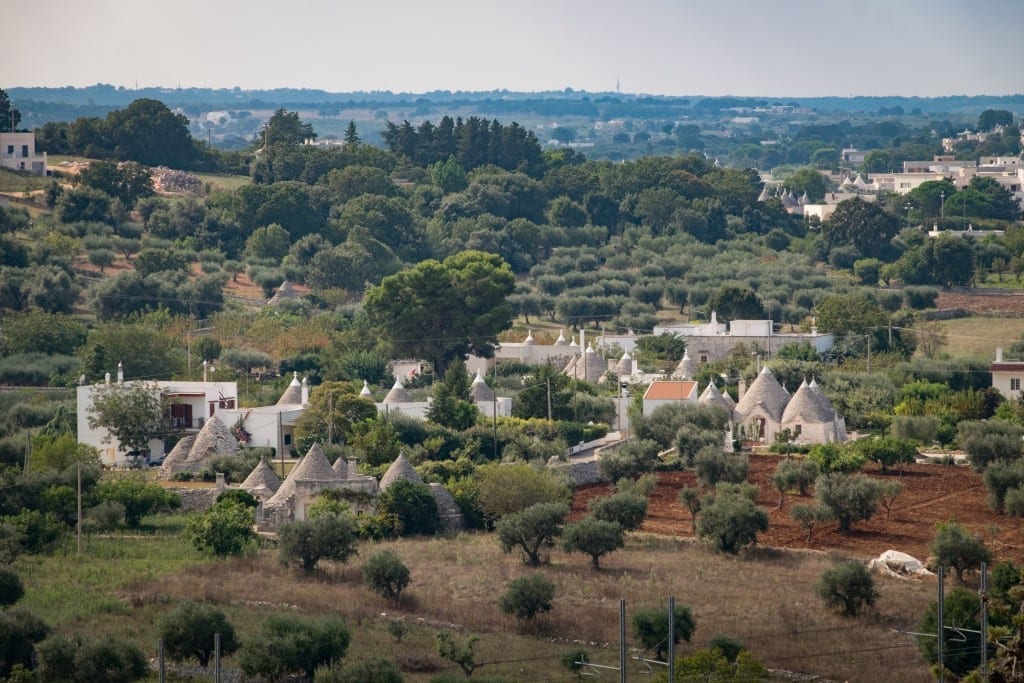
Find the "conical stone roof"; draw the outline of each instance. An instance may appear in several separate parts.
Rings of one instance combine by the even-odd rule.
[[[835,412],[830,403],[825,399],[824,395],[812,389],[805,380],[791,398],[782,415],[782,422],[786,423],[794,421],[801,421],[811,423],[828,423],[833,421],[835,417]]]
[[[196,434],[188,434],[180,439],[175,445],[171,451],[165,458],[158,473],[158,479],[165,480],[170,479],[174,474],[183,469],[190,450],[196,439]]]
[[[473,402],[489,402],[495,400],[495,393],[486,383],[478,369],[476,376],[473,381],[470,388],[470,395]]]
[[[731,414],[736,405],[730,396],[719,391],[714,383],[710,382],[698,399],[699,404],[720,406],[726,409]]]
[[[396,379],[395,383],[383,400],[384,404],[407,403],[412,402],[411,396],[398,379]]]
[[[526,345],[535,345],[536,341],[532,334],[532,330],[528,330],[528,334],[523,343]]]
[[[266,509],[284,506],[295,493],[296,482],[340,483],[341,477],[332,468],[319,444],[315,443],[310,448],[306,454],[289,474],[275,494],[265,504]]]
[[[564,336],[564,331],[561,329],[559,335],[554,344],[556,346],[564,346],[568,344]]]
[[[281,480],[265,460],[261,459],[259,463],[241,484],[241,488],[254,495],[261,489],[272,494],[276,493],[281,485]]]
[[[696,366],[689,356],[687,351],[684,351],[684,355],[680,362],[673,373],[673,376],[682,378],[683,379],[692,379],[696,373]]]
[[[292,381],[278,400],[275,405],[302,405],[302,388],[297,376],[297,372],[294,372]]]
[[[268,301],[268,305],[275,305],[286,299],[291,300],[299,299],[300,295],[289,281],[285,280],[274,294]]]
[[[186,459],[186,463],[193,463],[204,460],[216,455],[236,455],[239,449],[238,442],[221,420],[215,415],[207,419],[199,433],[198,433]]]
[[[734,412],[739,419],[736,421],[741,421],[753,411],[755,407],[760,406],[775,421],[781,420],[782,414],[790,399],[789,395],[766,366],[751,385],[735,407]]]
[[[379,484],[379,490],[384,491],[394,483],[398,481],[410,481],[421,484],[425,483],[402,452],[401,452],[382,477]]]
[[[366,380],[363,381],[363,386],[359,394],[361,398],[366,398],[368,399],[372,397],[372,394],[369,388]]]
[[[631,356],[627,350],[615,365],[615,373],[620,376],[629,375],[632,373],[633,367],[633,361]]]

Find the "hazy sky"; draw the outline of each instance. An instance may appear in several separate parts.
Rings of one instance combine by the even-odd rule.
[[[1020,39],[1024,32],[1024,0],[506,0],[437,0],[414,2],[403,0],[78,0],[33,0],[12,11],[13,0],[0,0],[0,42],[4,47],[0,70],[0,87],[85,85],[239,87],[246,88],[305,87],[331,91],[532,90],[564,89],[614,90],[618,78],[623,92],[684,95],[883,95],[1010,94],[1024,92]]]

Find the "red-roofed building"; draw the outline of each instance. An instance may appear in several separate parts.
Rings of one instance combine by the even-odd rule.
[[[645,416],[650,415],[654,410],[663,405],[691,404],[696,405],[698,397],[698,385],[696,381],[681,381],[659,380],[651,383],[643,396],[643,412]]]

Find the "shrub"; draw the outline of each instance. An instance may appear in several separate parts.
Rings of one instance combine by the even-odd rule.
[[[615,448],[602,453],[599,463],[599,468],[602,478],[606,481],[614,482],[623,479],[636,479],[642,474],[651,470],[658,461],[659,444],[646,438],[634,441],[630,441]]]
[[[721,652],[728,662],[735,663],[740,654],[745,648],[743,642],[737,639],[726,635],[718,634],[713,637],[709,643],[709,649]]]
[[[821,476],[816,480],[815,493],[817,502],[827,508],[835,519],[839,521],[839,530],[844,533],[849,531],[855,522],[868,520],[876,513],[882,492],[879,483],[863,475],[834,474]]]
[[[694,465],[699,479],[706,487],[714,487],[720,482],[739,483],[746,480],[749,467],[749,462],[746,454],[724,453],[720,446],[706,446],[701,448],[694,458]]]
[[[860,470],[866,461],[863,455],[850,446],[845,446],[832,442],[814,445],[807,456],[808,460],[815,462],[820,473],[825,474],[836,472],[848,473]]]
[[[768,516],[765,511],[757,507],[748,496],[731,493],[726,493],[724,489],[719,489],[710,501],[702,504],[700,516],[697,522],[697,532],[700,537],[712,539],[718,552],[736,553],[742,548],[755,542],[757,534],[768,529]]]
[[[47,640],[39,646],[39,672],[43,681],[60,681],[66,683],[92,683],[96,681],[115,683],[126,683],[144,678],[149,672],[148,662],[142,651],[133,644],[118,640],[104,640],[88,642],[59,636]]]
[[[702,428],[694,424],[683,424],[676,433],[674,444],[678,458],[688,465],[693,465],[702,453],[711,452],[722,453],[722,444],[723,438],[720,432]]]
[[[936,525],[936,533],[929,547],[930,554],[934,557],[936,564],[950,567],[955,570],[958,583],[963,584],[963,571],[977,567],[983,562],[991,561],[991,555],[980,535],[971,533],[954,520]]]
[[[909,286],[904,289],[907,307],[916,310],[922,310],[935,307],[938,295],[938,291],[935,287],[919,286]]]
[[[317,668],[314,677],[315,683],[402,683],[403,678],[397,666],[389,660],[379,657],[365,661],[342,666],[337,664],[333,664]]]
[[[499,600],[499,605],[502,612],[522,619],[532,620],[538,613],[550,611],[555,592],[555,585],[551,580],[541,574],[532,574],[511,580],[504,595]]]
[[[958,423],[957,436],[957,443],[968,455],[972,467],[979,472],[992,462],[1000,460],[1016,460],[1022,455],[1022,436],[1024,436],[1024,427],[1002,420],[988,420],[984,422],[968,421]]]
[[[691,515],[691,530],[696,536],[697,528],[698,515],[701,509],[702,503],[700,490],[694,487],[685,487],[680,490],[679,497],[679,503],[689,511]]]
[[[123,525],[125,520],[125,506],[117,501],[104,501],[93,507],[86,510],[84,514],[83,527],[88,530],[103,531],[108,531],[116,529]]]
[[[215,505],[219,505],[224,504],[230,501],[240,504],[248,508],[255,509],[258,507],[258,502],[254,496],[246,490],[231,488],[220,493],[216,498]]]
[[[526,565],[535,566],[540,564],[545,560],[541,556],[541,548],[552,543],[554,538],[562,533],[562,524],[569,511],[569,507],[563,503],[537,503],[520,512],[507,515],[498,520],[495,529],[502,548],[505,552],[510,552],[514,548],[520,548]]]
[[[588,505],[588,508],[595,518],[606,521],[619,523],[624,530],[634,530],[640,527],[646,515],[648,504],[648,499],[635,493],[620,492],[611,496],[592,499]]]
[[[634,635],[644,646],[649,651],[654,652],[656,658],[660,660],[666,660],[668,651],[668,621],[669,617],[667,609],[641,609],[634,614],[631,621]],[[696,623],[691,611],[688,607],[676,605],[673,615],[673,630],[674,640],[673,645],[677,644],[682,640],[689,642],[696,627]]]
[[[351,556],[357,553],[355,545],[356,536],[354,522],[349,515],[323,514],[313,519],[282,524],[278,531],[279,543],[278,543],[280,563],[288,565],[296,561],[307,575],[314,570],[319,561],[323,559],[344,562]]]
[[[209,604],[186,601],[174,610],[161,618],[158,624],[159,637],[163,639],[165,651],[168,657],[175,661],[183,661],[195,658],[201,667],[206,667],[215,651],[215,634],[220,634],[220,648],[222,654],[229,655],[238,649],[234,628],[222,611]]]
[[[401,535],[406,536],[418,534],[435,534],[439,521],[436,502],[428,486],[413,481],[401,480],[395,482],[382,493],[378,500],[378,514],[393,514],[401,521]]]
[[[917,452],[916,444],[908,439],[901,439],[890,437],[859,440],[853,445],[866,459],[880,465],[882,474],[886,474],[890,467],[914,462],[914,458]]]
[[[632,493],[645,498],[649,498],[653,493],[657,485],[657,477],[652,474],[647,474],[635,479],[622,478],[615,482],[615,493]]]
[[[306,618],[293,615],[275,615],[265,620],[261,632],[250,637],[241,648],[238,657],[239,666],[245,674],[277,680],[287,674],[301,673],[310,681],[317,668],[339,660],[345,656],[350,640],[349,631],[342,620],[330,617]]]
[[[549,503],[568,502],[570,498],[570,488],[548,468],[536,468],[527,464],[503,464],[496,463],[477,467],[476,476],[479,487],[479,503],[489,519],[494,520],[510,513],[519,512],[537,503]]]
[[[410,579],[410,570],[392,550],[385,549],[378,551],[371,556],[364,565],[362,570],[364,582],[376,593],[387,599],[396,600],[407,586]]]
[[[864,565],[855,560],[850,560],[824,572],[817,586],[817,593],[831,609],[840,609],[846,616],[856,616],[864,606],[873,606],[878,596],[872,575]]]
[[[219,557],[242,554],[255,538],[253,510],[231,497],[216,504],[204,513],[191,515],[186,526],[185,534],[199,551]]]
[[[469,637],[464,643],[458,642],[450,633],[442,631],[437,633],[435,639],[435,650],[441,658],[452,662],[461,668],[466,678],[471,677],[473,671],[481,665],[476,659],[474,649],[479,639],[474,636]]]
[[[7,607],[16,603],[24,596],[24,586],[19,576],[13,569],[6,567],[0,567],[0,607]]]
[[[1005,495],[1004,512],[1009,515],[1017,517],[1024,517],[1024,486],[1019,486],[1007,490]]]
[[[128,477],[101,481],[93,491],[97,501],[112,501],[121,503],[125,508],[125,523],[132,528],[137,528],[143,516],[160,509],[175,509],[181,506],[181,499],[177,493],[167,490],[155,483],[147,483],[138,477]]]
[[[39,618],[27,610],[15,607],[0,611],[0,678],[8,676],[15,665],[21,665],[26,668],[31,668],[35,645],[45,639],[51,629]]]
[[[593,517],[587,517],[580,521],[567,525],[564,532],[564,549],[568,552],[581,552],[591,557],[593,569],[600,569],[599,562],[602,556],[624,546],[623,529],[617,522],[610,522],[597,519]]]
[[[23,549],[30,553],[39,553],[47,551],[54,546],[64,533],[66,529],[65,525],[52,513],[26,509],[15,515],[3,519],[16,529]]]
[[[979,666],[981,649],[980,630],[980,602],[976,592],[960,587],[956,587],[946,593],[943,603],[943,624],[955,624],[963,630],[959,632],[945,628],[943,646],[945,667],[958,676],[962,676]],[[925,634],[936,634],[938,622],[937,613],[937,602],[929,605],[916,630]],[[937,661],[937,638],[933,636],[918,636],[918,645],[928,662],[933,663]],[[990,644],[988,656],[991,662],[994,648]]]
[[[778,463],[772,478],[772,484],[780,493],[779,509],[784,505],[785,493],[795,486],[801,496],[807,495],[809,487],[814,481],[818,474],[817,464],[811,460],[798,460],[786,458]]]
[[[1005,510],[1005,499],[1008,491],[1024,484],[1024,458],[1012,462],[1002,461],[994,461],[986,467],[982,477],[988,493],[987,499],[991,508],[997,512]]]

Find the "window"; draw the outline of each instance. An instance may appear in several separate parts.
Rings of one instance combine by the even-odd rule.
[[[29,156],[28,145],[22,145],[21,150],[21,156],[26,158]]]
[[[1010,391],[1020,391],[1021,385],[1020,378],[1010,378]]]
[[[290,446],[292,443],[292,434],[288,433],[286,433],[283,437],[285,447],[286,446]]]
[[[14,145],[8,145],[7,150],[7,154],[12,155],[14,154]]]

